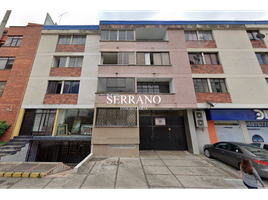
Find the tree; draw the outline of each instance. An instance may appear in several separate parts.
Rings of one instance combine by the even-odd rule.
[[[11,126],[11,124],[7,124],[6,121],[0,121],[0,136],[4,134],[7,129]]]

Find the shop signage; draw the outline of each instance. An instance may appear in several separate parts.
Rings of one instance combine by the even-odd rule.
[[[135,102],[134,97],[133,95],[119,95],[121,96],[113,95],[108,95],[107,98],[107,104],[141,104],[160,104],[161,102],[161,97],[158,95],[151,95],[148,97],[147,95],[139,96]]]
[[[255,142],[264,142],[264,139],[259,135],[253,135],[252,137],[252,141]]]
[[[267,121],[268,119],[268,110],[256,109],[211,109],[209,110],[208,111],[208,120],[224,120],[247,121]]]
[[[268,127],[268,121],[247,121],[246,124],[247,127]]]

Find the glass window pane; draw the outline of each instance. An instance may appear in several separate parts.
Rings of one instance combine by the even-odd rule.
[[[257,53],[256,52],[256,56],[260,65],[264,64],[262,58],[261,54]]]
[[[127,40],[134,40],[134,31],[127,31]]]
[[[217,54],[210,54],[212,64],[219,64],[217,56]]]
[[[126,31],[121,31],[120,29],[119,34],[119,40],[126,40]]]
[[[117,40],[117,31],[110,31],[110,40]]]
[[[2,96],[5,89],[6,83],[7,82],[1,81],[0,84],[0,98]]]
[[[0,69],[5,69],[8,59],[6,58],[0,58]]]
[[[5,69],[11,69],[14,63],[15,58],[14,60],[14,58],[9,58],[6,65]]]
[[[57,67],[65,67],[66,63],[67,57],[60,57],[59,66]]]
[[[20,36],[17,40],[17,42],[16,46],[20,46],[22,39]]]
[[[82,35],[74,35],[73,37],[72,44],[80,45],[84,45],[85,44],[86,36]]]
[[[78,94],[79,90],[79,88],[80,82],[78,81],[72,81],[72,88],[71,93],[74,94]]]
[[[116,78],[107,78],[107,88],[110,87],[116,87]]]
[[[59,36],[59,40],[58,44],[70,44],[71,38],[71,36]]]
[[[135,78],[126,78],[126,92],[135,92]]]
[[[253,40],[254,39],[252,33],[249,31],[247,31],[248,36],[250,40]]]
[[[109,31],[101,31],[101,40],[109,40]]]
[[[169,54],[170,53],[161,53],[162,63],[162,65],[170,65]]]
[[[71,93],[71,81],[64,81],[64,86],[63,93]]]
[[[206,64],[212,64],[211,59],[209,54],[204,54],[205,58]]]
[[[83,57],[77,57],[76,62],[76,66],[74,67],[82,67],[83,59]]]
[[[268,63],[268,57],[267,53],[265,53],[261,54],[262,59],[263,63],[263,64],[267,65]]]
[[[137,65],[145,65],[145,53],[138,53],[136,54],[137,60]]]
[[[13,37],[8,37],[4,45],[2,46],[11,46],[11,44]]]
[[[156,65],[161,65],[162,64],[161,59],[161,53],[153,53],[153,64]]]
[[[76,59],[76,57],[70,57],[69,62],[69,66],[67,67],[75,67]]]
[[[106,88],[107,78],[99,78],[98,81],[98,92],[106,92]]]

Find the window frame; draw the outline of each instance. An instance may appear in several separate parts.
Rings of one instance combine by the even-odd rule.
[[[85,45],[86,43],[86,39],[87,35],[60,35],[59,34],[58,39],[57,45]],[[83,37],[82,40],[84,42],[80,43],[73,43],[75,37]],[[67,38],[68,39],[61,39],[63,38]],[[63,42],[61,42],[61,40],[65,41]]]
[[[78,58],[82,59],[81,64],[81,68],[83,65],[84,57],[82,56],[55,56],[54,55],[53,60],[52,68],[62,68],[66,67],[68,68],[70,67],[73,68],[71,67],[76,68],[80,68],[80,66],[77,66],[77,60]],[[61,59],[64,59],[62,58],[66,58],[64,66],[60,66]],[[71,60],[73,58],[75,58],[75,64],[74,66],[70,66]]]
[[[12,69],[13,65],[14,65],[15,57],[0,57],[0,60],[7,60],[2,63],[6,62],[5,63],[4,65],[3,63],[3,67],[2,69],[0,65],[0,70],[8,70]],[[10,66],[10,65],[9,61],[13,62],[12,63],[11,67],[7,67],[9,66]]]
[[[58,81],[50,80],[52,81],[48,81],[47,91],[46,94],[79,94],[80,82],[81,81],[73,80],[69,80],[71,81],[67,80]],[[75,92],[65,92],[66,83],[67,83],[70,82],[71,84],[71,89],[73,88],[73,84],[76,83],[78,83],[78,87],[77,92],[73,93]],[[53,87],[53,83],[55,84]],[[54,92],[49,92],[52,91]]]
[[[19,47],[23,38],[23,36],[8,36],[5,42],[6,43],[1,46],[8,47]],[[15,43],[15,45],[11,45],[14,43]],[[7,43],[8,42],[10,43]]]
[[[169,82],[148,82],[138,81],[137,84],[137,93],[142,94],[146,94],[144,93],[151,94],[149,93],[154,94],[170,94],[170,86]],[[166,86],[164,87],[168,86],[168,92],[162,90],[165,88],[161,87],[162,86]],[[153,88],[149,88],[150,84],[152,87]],[[146,91],[142,91],[146,89],[148,91],[144,92]],[[152,92],[149,91],[151,90]]]
[[[135,93],[135,78],[133,77],[98,77],[98,82],[97,93]],[[118,86],[118,79],[125,79],[125,85],[123,88],[122,86]],[[115,86],[108,86],[109,83],[107,82],[110,80],[115,79]],[[116,90],[112,91],[108,91],[111,90],[112,90],[112,88]],[[127,87],[130,86],[129,88]],[[131,91],[128,91],[129,90]]]
[[[261,40],[255,36],[260,32],[257,30],[248,30],[246,31],[248,36],[251,41],[257,40]]]
[[[153,65],[158,66],[167,65],[171,65],[170,54],[169,52],[136,52],[136,65]],[[155,55],[160,54],[160,63],[162,64],[155,64],[156,59],[157,58],[153,56],[157,56]],[[167,54],[166,56],[168,57],[166,57],[168,60],[168,64],[165,63],[166,60],[164,59],[164,55]],[[144,63],[137,59],[140,58],[144,61]],[[139,56],[137,55],[141,55],[144,54],[144,58]]]
[[[7,82],[8,81],[0,81],[0,97],[2,97],[4,93]]]
[[[185,30],[184,33],[186,42],[187,41],[214,41],[214,39],[213,35],[212,30]],[[209,39],[202,38],[202,35],[207,35],[207,36]]]
[[[193,78],[194,88],[196,93],[229,93],[227,87],[226,83],[226,79],[224,78]],[[208,92],[204,92],[196,91],[196,89],[198,85],[195,84],[195,80],[197,80],[200,79],[204,82],[205,79],[206,81],[207,86],[208,84]],[[219,80],[219,85],[217,81],[216,83],[220,86],[220,92],[214,90],[217,89],[217,88],[216,84],[214,84],[216,80]],[[222,86],[223,84],[224,88]]]
[[[266,52],[259,52],[257,53],[258,52],[255,53],[259,64],[262,65],[268,65],[268,53]],[[264,60],[263,56],[266,57]]]
[[[99,40],[108,41],[135,41],[135,37],[134,30],[129,30],[125,29],[125,30],[101,30],[101,39]],[[116,39],[111,39],[111,33],[115,33],[116,31]],[[122,39],[120,39],[120,33],[122,33],[124,31],[124,38]],[[128,32],[132,32],[132,35],[129,40],[128,38]]]

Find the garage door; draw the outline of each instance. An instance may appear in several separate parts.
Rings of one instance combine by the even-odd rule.
[[[188,150],[187,144],[183,117],[175,116],[154,117],[152,116],[140,116],[139,120],[140,122],[140,150]],[[157,124],[157,119],[161,119],[163,122],[161,125]]]

